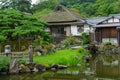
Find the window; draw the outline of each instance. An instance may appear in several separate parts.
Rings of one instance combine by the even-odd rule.
[[[58,33],[61,34],[65,34],[65,30],[64,27],[59,27],[58,29]]]
[[[84,27],[82,26],[78,26],[77,29],[77,33],[79,34],[83,32],[84,31]]]

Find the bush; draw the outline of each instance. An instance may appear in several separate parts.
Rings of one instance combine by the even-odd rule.
[[[83,32],[82,35],[83,44],[89,44],[90,43],[90,39],[89,35],[85,32]]]
[[[85,48],[82,46],[81,46],[76,50],[80,53],[81,53],[85,51]]]
[[[7,70],[8,68],[8,66],[10,62],[10,58],[6,57],[0,57],[0,72],[2,69]]]
[[[71,35],[69,37],[61,42],[62,45],[65,45],[65,48],[69,48],[71,46],[69,45],[74,45],[78,43],[78,40],[74,37]]]
[[[105,45],[112,45],[112,42],[109,41],[107,42],[102,43]]]

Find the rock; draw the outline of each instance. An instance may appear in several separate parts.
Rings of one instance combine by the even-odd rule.
[[[39,52],[36,53],[38,54],[36,55],[41,56],[41,53]]]
[[[35,67],[36,63],[30,63],[26,64],[30,70],[32,72]]]
[[[58,69],[58,65],[57,64],[53,64],[51,67],[51,70],[57,70]]]
[[[18,60],[14,59],[12,60],[11,61],[9,67],[9,72],[12,73],[19,73],[19,64]]]
[[[32,72],[38,72],[38,70],[35,66],[34,69],[33,68]]]
[[[58,65],[58,69],[65,69],[69,66],[64,65]]]
[[[39,72],[44,71],[46,71],[46,69],[44,65],[40,64],[36,64],[35,66],[36,68]]]
[[[19,67],[19,72],[23,73],[30,72],[31,71],[29,67],[23,64],[22,63]]]
[[[62,69],[66,69],[68,67],[64,65],[59,65],[55,64],[51,66],[51,70],[55,70]]]
[[[58,70],[55,68],[51,68],[52,71]]]
[[[81,67],[81,64],[78,63],[77,66],[80,67]]]
[[[50,70],[52,68],[50,67],[46,67],[46,70]]]

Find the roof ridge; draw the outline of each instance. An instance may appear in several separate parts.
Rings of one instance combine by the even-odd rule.
[[[59,22],[64,21],[74,21],[75,20],[81,22],[79,21],[84,22],[80,17],[80,15],[79,16],[76,14],[80,14],[79,13],[73,11],[66,7],[62,5],[57,5],[59,6],[56,6],[54,10],[52,10],[54,11],[50,13],[45,16],[44,15],[41,19],[44,21],[51,22],[55,22],[53,21],[57,22],[61,21]]]

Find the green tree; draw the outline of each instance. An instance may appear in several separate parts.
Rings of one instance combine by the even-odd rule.
[[[96,1],[97,0],[59,0],[59,3],[65,6],[70,7],[74,5],[80,4],[78,5],[80,5],[87,2],[92,2],[92,3]]]
[[[120,0],[115,1],[117,2],[112,3],[113,5],[113,11],[115,14],[120,13],[120,8],[119,10],[120,4]]]
[[[19,39],[17,38],[21,36],[23,37],[30,36],[39,36],[44,38],[45,39],[49,37],[45,37],[49,35],[45,32],[45,27],[47,24],[43,22],[39,21],[35,18],[22,12],[11,9],[7,9],[9,10],[4,10],[0,11],[0,27],[1,33],[0,31],[0,36],[2,36],[1,39],[2,37],[4,41],[5,37],[7,40]]]
[[[65,6],[69,7],[75,4],[80,4],[80,0],[59,0],[59,3]]]
[[[39,1],[38,4],[33,5],[32,9],[34,13],[35,12],[39,12],[45,9],[49,9],[53,10],[56,5],[58,4],[58,0],[46,0],[42,1]]]
[[[86,2],[80,5],[78,4],[76,4],[70,7],[73,8],[78,9],[80,14],[85,14],[83,15],[87,17],[93,15],[94,15],[95,12],[93,11],[95,11],[93,5],[94,4],[90,2]]]
[[[119,0],[104,0],[100,1],[102,0],[97,0],[95,4],[94,5],[96,14],[95,12],[95,15],[100,16],[106,16],[110,14],[114,13],[114,7],[115,7],[114,3]]]
[[[29,12],[30,14],[31,10],[31,0],[2,0],[0,1],[1,3],[0,2],[1,7],[0,5],[1,9],[14,9],[24,12]]]

